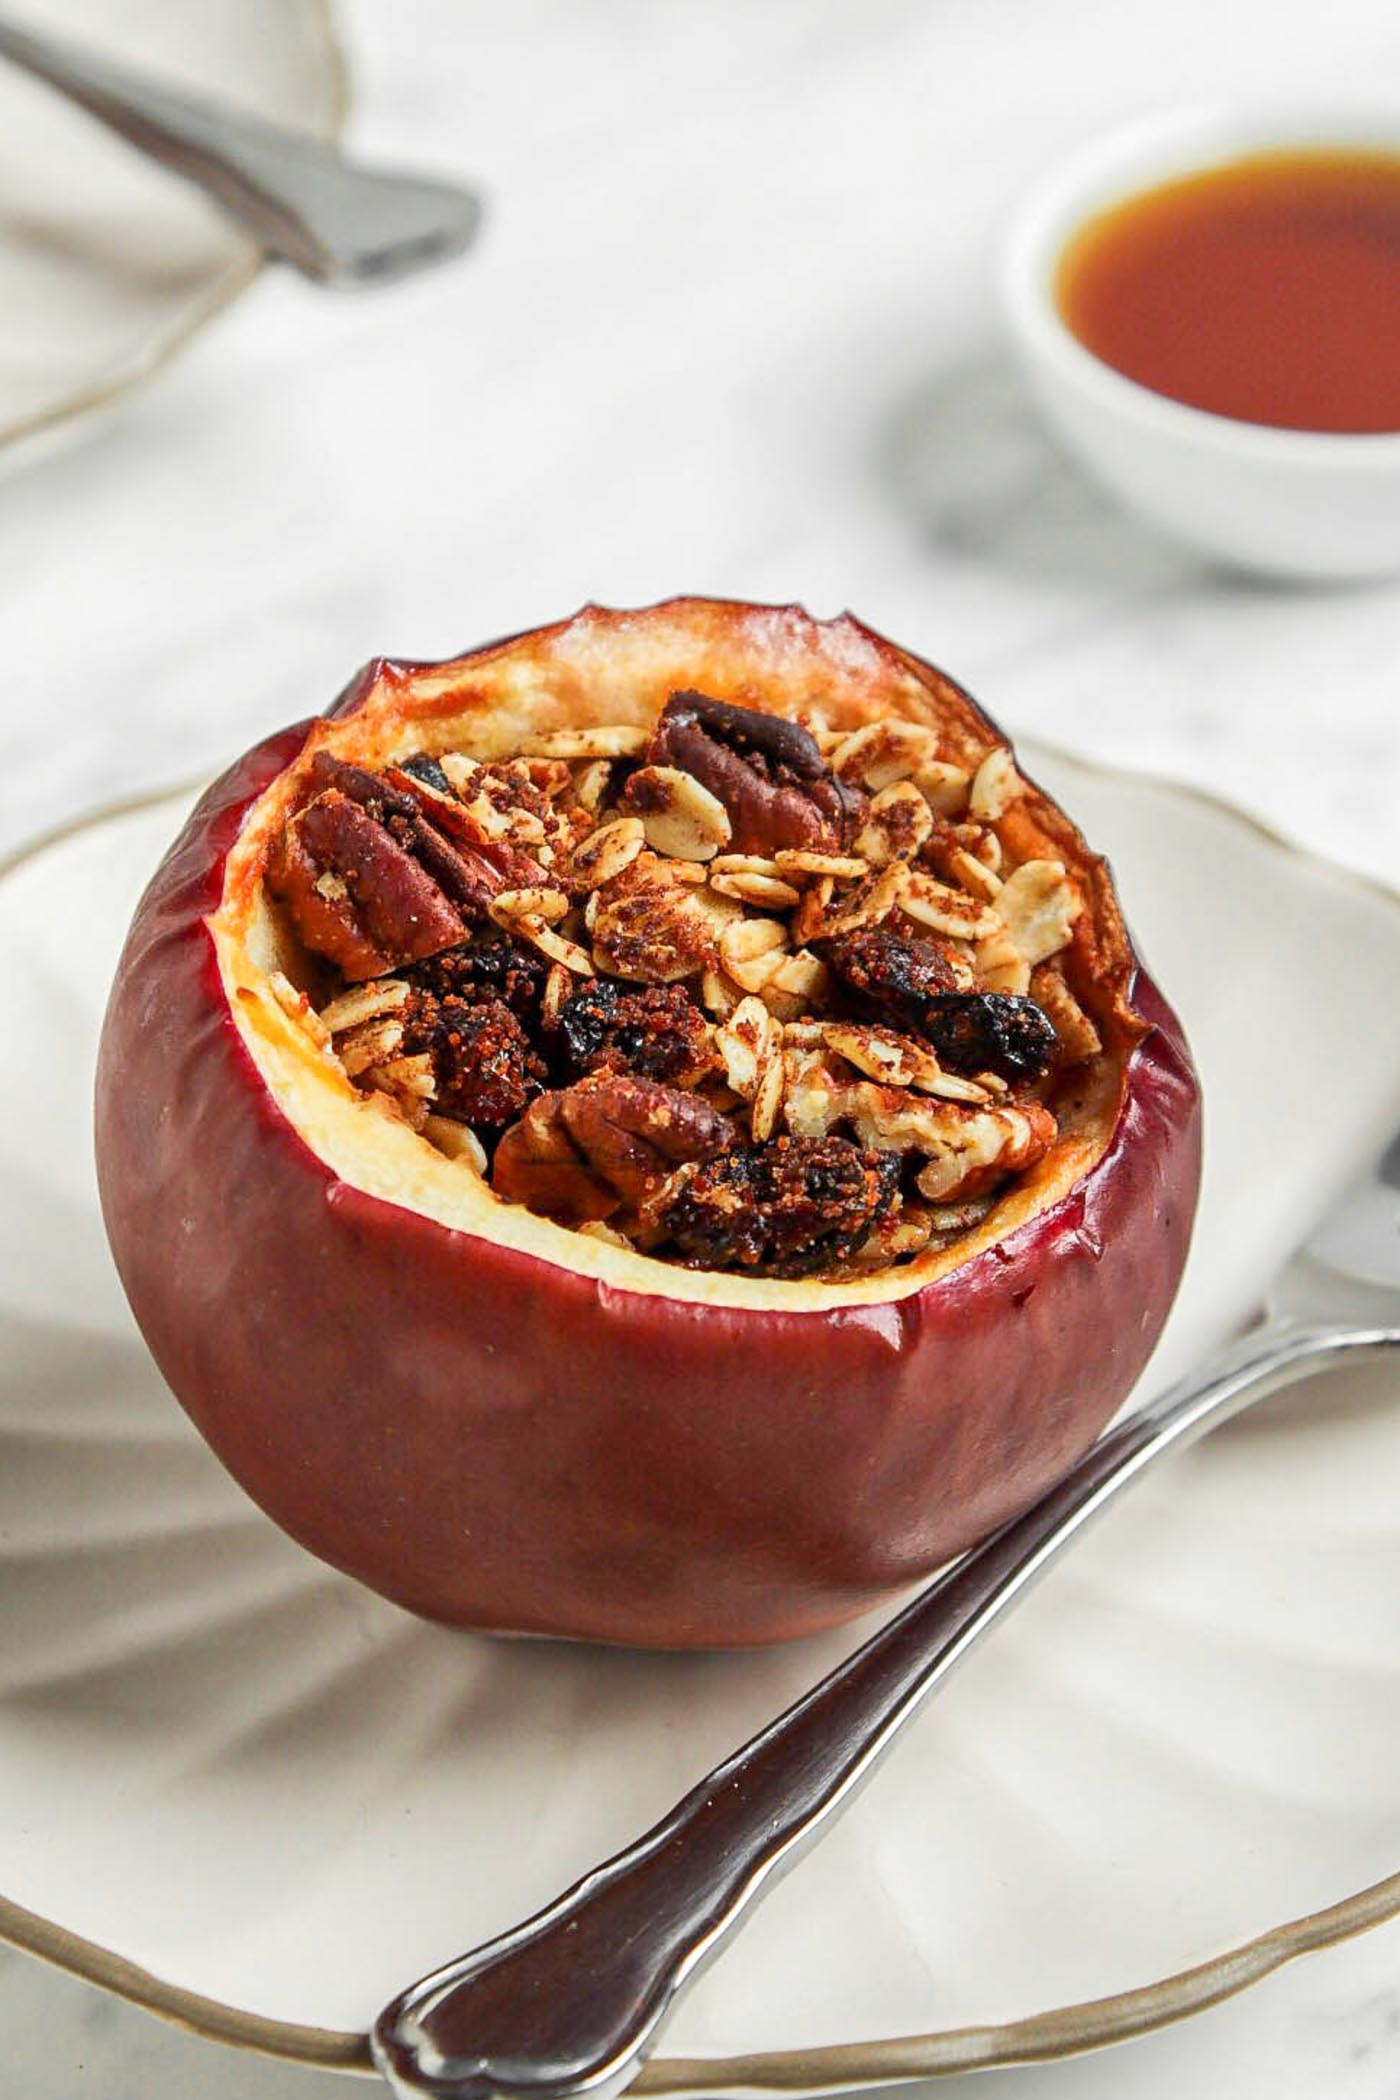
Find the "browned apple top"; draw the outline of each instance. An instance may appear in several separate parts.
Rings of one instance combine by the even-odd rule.
[[[283,984],[285,1003],[334,1054],[355,1086],[513,1204],[663,1260],[757,1275],[850,1279],[950,1245],[1049,1153],[1103,1040],[1071,961],[1074,928],[1086,902],[1078,875],[1058,859],[1016,857],[1014,811],[1026,789],[1007,747],[995,745],[972,771],[941,755],[936,729],[892,718],[845,732],[677,690],[649,732],[620,724],[553,732],[489,762],[458,751],[426,752],[375,772],[320,752],[268,858],[267,882],[317,973],[315,1000]]]

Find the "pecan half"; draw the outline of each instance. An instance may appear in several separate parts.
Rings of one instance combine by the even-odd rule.
[[[781,849],[841,850],[853,836],[866,807],[865,795],[834,777],[811,733],[791,720],[714,699],[692,690],[672,693],[658,719],[646,756],[648,765],[676,767],[692,775],[722,803],[729,817],[734,851],[767,855]]]
[[[269,861],[268,878],[306,947],[334,962],[348,982],[362,981],[460,940],[464,929],[462,916],[431,875],[367,810],[334,788],[320,795],[287,824]]]
[[[673,1169],[685,1163],[710,1160],[737,1142],[733,1124],[699,1097],[630,1075],[598,1074],[570,1088],[541,1095],[501,1140],[493,1165],[492,1184],[497,1194],[564,1223],[600,1220],[641,1203]]]
[[[395,768],[387,778],[320,751],[309,768],[314,795],[287,823],[269,859],[268,880],[306,946],[336,964],[351,983],[434,954],[460,940],[468,924],[485,915],[495,893],[524,876],[537,881],[543,871],[515,847],[476,838],[466,809],[429,782]]]
[[[678,1176],[655,1220],[690,1265],[796,1278],[849,1258],[894,1205],[901,1169],[896,1155],[865,1150],[839,1136],[810,1140],[782,1136],[769,1145],[733,1149]]]

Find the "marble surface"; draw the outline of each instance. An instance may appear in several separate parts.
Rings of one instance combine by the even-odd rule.
[[[49,455],[14,459],[0,492],[0,565],[8,693],[0,735],[0,848],[112,797],[206,771],[268,728],[319,707],[370,653],[432,656],[596,600],[635,604],[682,589],[846,606],[957,672],[1011,725],[1228,794],[1310,846],[1388,880],[1400,879],[1400,596],[1395,589],[1285,590],[1216,573],[1118,514],[1057,455],[1000,345],[992,269],[998,230],[1022,186],[1094,127],[1182,99],[1341,99],[1397,74],[1400,20],[1389,0],[1174,1],[1006,0],[981,9],[939,0],[527,0],[507,10],[479,0],[358,0],[344,11],[357,82],[356,142],[466,171],[488,187],[491,223],[477,256],[452,271],[369,297],[332,297],[271,274],[158,385]],[[1239,2100],[1391,2095],[1400,2089],[1400,1923],[1294,1967],[1199,2019],[1092,2060],[941,2082],[983,2100]],[[15,1955],[0,1955],[6,2098],[315,2100],[346,2083],[199,2043]]]

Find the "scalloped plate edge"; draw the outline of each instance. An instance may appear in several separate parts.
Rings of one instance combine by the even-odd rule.
[[[867,2042],[711,2058],[652,2058],[629,2090],[684,2100],[752,2095],[814,2096],[965,2071],[1057,2060],[1142,2035],[1220,2003],[1300,1956],[1341,1943],[1400,1915],[1400,1871],[1326,1908],[1302,1915],[1190,1968],[1131,1990],[1038,2013],[1022,2019]],[[321,2068],[374,2076],[367,2035],[273,2020],[168,1983],[151,1972],[0,1895],[0,1939],[206,2039]],[[1033,763],[1039,753],[1105,779],[1149,788],[1211,809],[1254,834],[1270,849],[1400,912],[1400,890],[1317,854],[1229,799],[1174,779],[1105,764],[1045,739],[1017,740]],[[52,828],[0,859],[0,882],[47,851],[120,818],[198,792],[187,783],[134,795]]]

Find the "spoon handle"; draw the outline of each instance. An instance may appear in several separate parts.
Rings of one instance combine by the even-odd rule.
[[[462,251],[478,229],[481,211],[478,199],[459,186],[357,167],[330,145],[166,85],[94,52],[0,19],[0,54],[69,97],[141,150],[207,191],[263,247],[319,281],[349,284],[384,281]]]
[[[1103,1437],[1042,1500],[949,1570],[787,1712],[708,1775],[656,1827],[526,1923],[423,1979],[384,2009],[371,2038],[375,2059],[396,2094],[448,2100],[563,2100],[584,2093],[606,2100],[634,2078],[675,1998],[719,1949],[767,1887],[841,1812],[906,1721],[957,1663],[1099,1511],[1158,1455],[1300,1375],[1318,1358],[1340,1350],[1374,1351],[1400,1344],[1397,1331],[1276,1322],[1257,1329]]]

